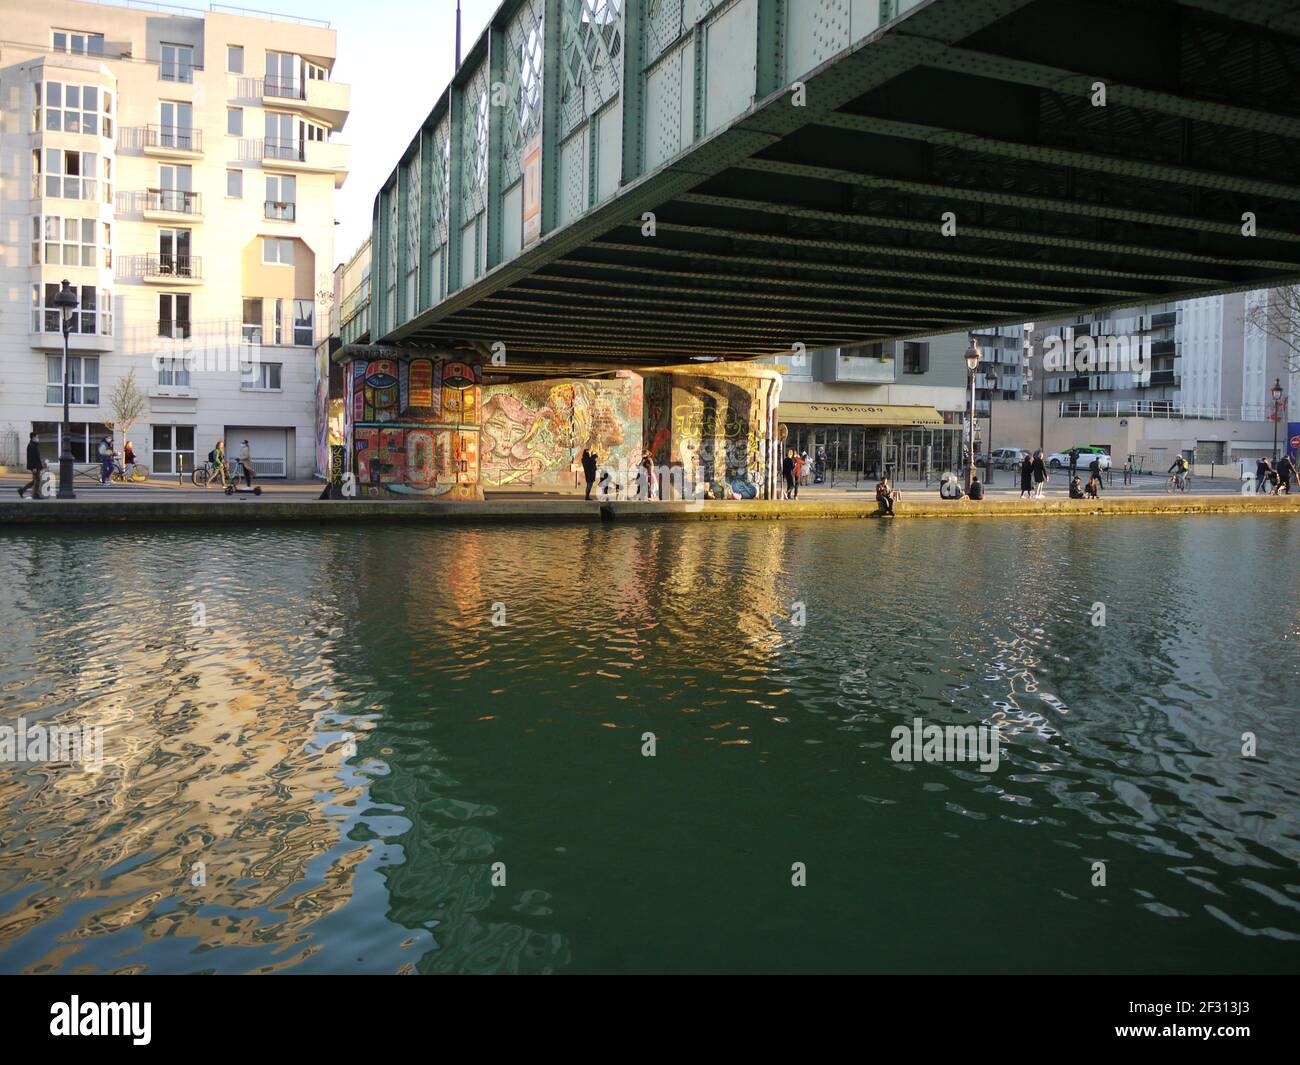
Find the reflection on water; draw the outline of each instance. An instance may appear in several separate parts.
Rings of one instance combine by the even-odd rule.
[[[97,774],[62,764],[0,766],[0,970],[30,972],[489,972],[759,970],[1295,971],[1300,955],[1295,708],[1300,600],[1276,569],[1300,544],[1293,521],[1263,518],[953,523],[772,523],[655,527],[289,530],[0,536],[0,718],[105,726],[104,768]],[[934,723],[998,725],[1004,744],[1000,769],[889,761],[890,729],[917,716]],[[807,864],[808,888],[790,886],[794,861]],[[1260,757],[1242,758],[1243,733],[1254,733]],[[655,733],[657,756],[642,757],[643,733]],[[1107,886],[1092,886],[1094,863],[1105,862]]]

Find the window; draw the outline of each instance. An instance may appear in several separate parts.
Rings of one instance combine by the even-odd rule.
[[[231,107],[227,109],[227,135],[231,136],[242,137],[243,133],[243,108]]]
[[[193,46],[162,43],[160,53],[160,78],[163,80],[190,83],[193,79]]]
[[[193,167],[186,165],[159,164],[159,187],[150,198],[162,210],[177,213],[196,213],[196,196],[192,193],[193,175]]]
[[[193,104],[182,101],[162,101],[160,105],[160,137],[159,142],[161,146],[193,151],[196,144],[193,125]]]
[[[294,265],[294,240],[286,238],[274,238],[264,237],[263,242],[263,262],[267,264]]]
[[[243,46],[235,45],[228,45],[227,50],[227,72],[241,75],[244,71],[244,51]]]
[[[274,300],[273,337],[273,345],[279,345],[283,343],[283,307],[284,301],[281,299]]]
[[[243,298],[242,340],[246,343],[261,345],[262,341],[263,323],[263,301],[259,298]]]
[[[155,473],[183,473],[194,468],[194,457],[195,426],[153,425],[152,430],[152,441],[153,469]]]
[[[281,390],[282,364],[278,363],[256,362],[244,369],[241,381],[241,390],[253,390],[276,391]]]
[[[314,313],[314,302],[310,300],[294,300],[294,331],[293,344],[300,346],[311,346],[314,341],[313,319]]]
[[[37,129],[75,134],[112,136],[111,107],[111,94],[95,86],[75,85],[54,81],[47,81],[36,86],[38,115],[43,111],[43,120],[39,117],[35,124]]]
[[[93,286],[73,286],[73,291],[77,293],[79,302],[77,310],[73,314],[70,334],[112,336],[111,293],[107,290],[98,290]],[[35,284],[31,285],[32,303],[32,318],[31,325],[33,333],[62,333],[61,314],[55,300],[61,286],[57,283],[47,283],[43,285]]]
[[[95,267],[97,263],[97,249],[96,238],[99,225],[95,219],[65,218],[55,216],[33,217],[33,264],[73,266]],[[40,253],[43,246],[43,261]]]
[[[190,308],[190,295],[185,293],[165,293],[159,295],[158,336],[176,339],[188,339],[191,333]]]
[[[188,360],[181,357],[159,357],[157,361],[158,369],[158,386],[163,387],[190,387],[190,372]]]
[[[294,136],[294,121],[292,115],[272,112],[268,112],[265,116],[264,131],[265,129],[264,154],[265,158],[297,160],[303,158]]]
[[[177,276],[192,276],[193,261],[191,257],[192,231],[188,229],[161,228],[159,232],[159,273],[164,274],[173,274]]]
[[[226,171],[226,193],[227,197],[236,198],[242,198],[243,192],[243,177],[242,170],[235,169]]]
[[[54,30],[52,36],[52,49],[58,52],[102,56],[104,52],[104,35],[100,33],[91,33],[80,31]]]
[[[905,342],[903,346],[903,373],[908,374],[922,374],[928,371],[929,355],[929,344],[923,343]]]
[[[299,71],[301,62],[297,55],[267,51],[266,56],[266,76],[264,84],[264,95],[285,98],[300,98],[303,94],[303,87]]]
[[[296,178],[290,175],[267,175],[265,182],[266,199],[265,208],[265,215],[268,219],[291,221],[295,220],[296,202]]]
[[[99,359],[95,356],[68,355],[69,405],[97,406],[99,402]],[[61,405],[63,401],[63,364],[61,355],[49,355],[47,359],[47,404]]]
[[[98,197],[97,165],[98,159],[96,153],[46,149],[44,158],[45,196],[51,198],[94,200]]]

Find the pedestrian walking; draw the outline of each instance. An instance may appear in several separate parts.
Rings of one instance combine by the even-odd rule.
[[[1022,461],[1020,469],[1021,485],[1020,498],[1024,498],[1028,495],[1032,495],[1033,489],[1033,460],[1027,453]]]
[[[101,473],[101,485],[107,485],[110,481],[113,465],[113,451],[111,438],[105,436],[100,442],[97,449],[97,454],[100,461]]]
[[[785,485],[785,499],[793,499],[795,490],[795,453],[793,449],[788,449],[782,464],[782,473]]]
[[[1256,494],[1261,494],[1264,490],[1265,483],[1269,481],[1272,470],[1271,464],[1267,458],[1261,456],[1257,461],[1256,480]]]
[[[799,489],[803,474],[804,463],[804,459],[799,453],[795,453],[793,458],[794,466],[793,498],[797,499]]]
[[[241,468],[241,472],[245,482],[245,486],[251,488],[253,475],[254,472],[249,441],[246,439],[241,442],[241,448],[237,456],[237,460]]]
[[[1040,499],[1044,498],[1045,486],[1048,476],[1042,449],[1036,451],[1033,460],[1032,471],[1034,486],[1034,498]]]
[[[136,455],[131,440],[126,440],[124,448],[124,471],[129,477],[132,472],[136,462]]]
[[[590,500],[591,494],[596,478],[598,459],[594,452],[584,449],[582,453],[581,460],[585,483],[585,499]]]
[[[1296,468],[1288,453],[1284,453],[1278,461],[1277,466],[1279,481],[1279,490],[1289,495],[1291,479],[1296,476]]]
[[[34,500],[42,498],[40,478],[44,468],[44,463],[40,455],[39,444],[39,435],[34,431],[29,434],[29,440],[26,451],[26,468],[32,475],[30,481],[17,489],[20,498],[25,498],[25,493],[29,487],[32,491]]]
[[[650,500],[655,498],[655,489],[654,466],[653,459],[649,450],[644,450],[640,466],[644,472],[645,484],[645,493],[643,498]]]

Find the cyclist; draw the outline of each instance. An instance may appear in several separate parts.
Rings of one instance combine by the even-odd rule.
[[[1168,472],[1174,476],[1176,486],[1180,491],[1185,489],[1185,478],[1190,465],[1185,455],[1179,455],[1170,466]]]

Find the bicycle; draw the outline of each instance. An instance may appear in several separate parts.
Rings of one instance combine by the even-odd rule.
[[[212,483],[224,487],[233,482],[235,478],[228,461],[225,465],[224,471],[217,469],[211,462],[206,462],[201,466],[196,466],[191,473],[191,480],[194,487],[205,488]]]
[[[148,477],[148,471],[137,463],[133,463],[129,474],[123,467],[119,458],[115,453],[113,469],[110,474],[110,481],[114,483],[144,483]]]
[[[1190,492],[1192,475],[1189,472],[1180,476],[1179,474],[1173,474],[1168,477],[1165,487],[1167,493],[1173,493],[1177,491]]]

